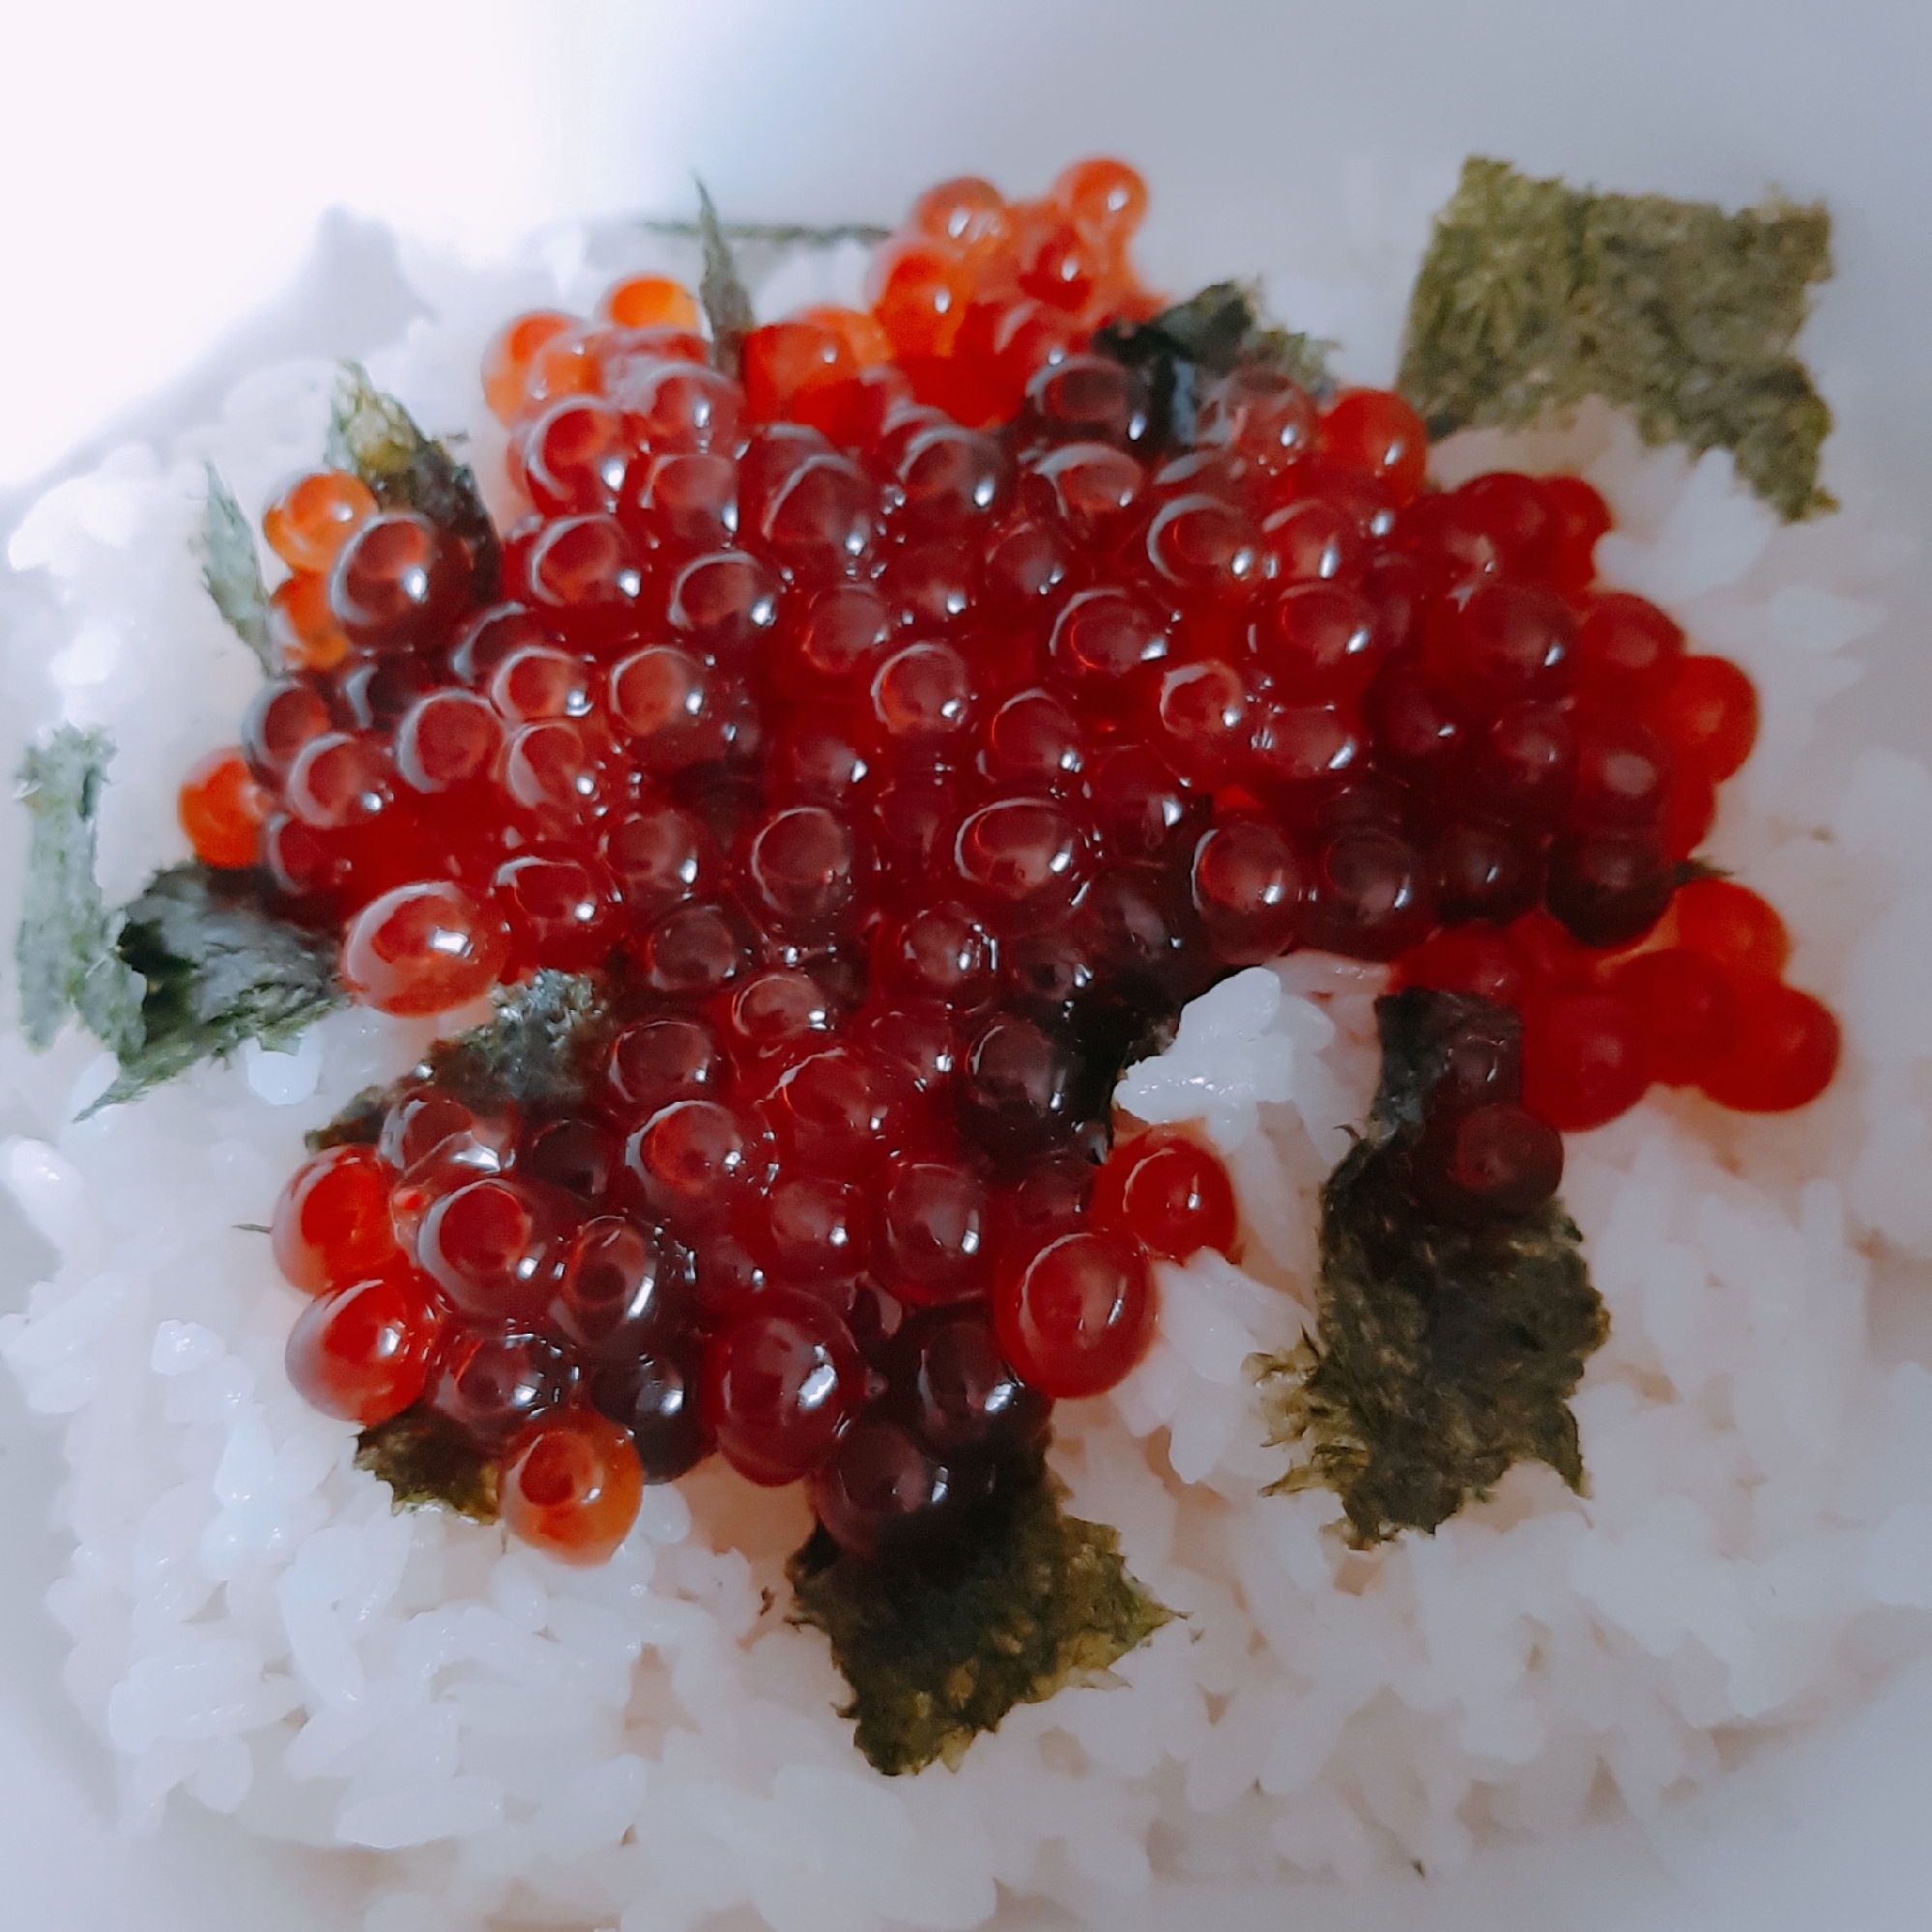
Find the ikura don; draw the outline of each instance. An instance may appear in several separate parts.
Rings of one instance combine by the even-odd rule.
[[[1096,159],[1022,204],[969,179],[931,189],[874,258],[869,309],[820,308],[711,343],[684,288],[646,276],[611,288],[596,317],[515,316],[484,356],[483,394],[511,434],[501,560],[338,471],[298,477],[262,520],[287,574],[272,597],[278,676],[181,791],[181,821],[207,866],[268,869],[295,920],[340,937],[340,975],[357,998],[393,1015],[442,1014],[542,967],[605,975],[612,1024],[586,1106],[474,1105],[426,1084],[392,1099],[374,1142],[328,1148],[292,1178],[274,1219],[275,1259],[309,1301],[288,1343],[289,1374],[317,1407],[370,1427],[422,1403],[497,1464],[505,1521],[563,1561],[598,1562],[624,1537],[641,1493],[716,1452],[755,1484],[806,1483],[823,1529],[859,1556],[952,1535],[1044,1441],[1053,1402],[1112,1388],[1145,1351],[1157,1313],[1152,1263],[1240,1241],[1228,1179],[1193,1139],[1110,1120],[1117,1071],[1221,976],[1302,946],[1393,965],[1395,980],[1517,1009],[1521,1042],[1430,1124],[1430,1186],[1466,1215],[1528,1212],[1557,1189],[1565,1134],[1606,1123],[1662,1081],[1746,1110],[1802,1107],[1831,1079],[1839,1042],[1831,1015],[1782,978],[1787,941],[1772,907],[1694,858],[1756,729],[1753,686],[1650,603],[1595,583],[1606,505],[1577,477],[1491,474],[1446,492],[1427,485],[1424,423],[1397,393],[1343,389],[1258,351],[1185,371],[1131,351],[1162,325],[1126,254],[1146,200],[1132,169]]]

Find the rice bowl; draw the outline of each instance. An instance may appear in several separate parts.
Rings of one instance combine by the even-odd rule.
[[[82,1414],[73,1510],[105,1568],[62,1587],[77,1693],[134,1764],[129,1797],[137,1816],[174,1783],[277,1834],[388,1848],[454,1837],[459,1848],[405,1854],[369,1923],[433,1925],[499,1907],[517,1869],[550,1911],[688,1923],[747,1897],[774,1922],[974,1922],[1005,1884],[1098,1914],[1149,1873],[1141,1836],[1160,1806],[1159,1875],[1200,1882],[1456,1865],[1495,1834],[1565,1832],[1606,1798],[1643,1814],[1676,1784],[1714,1776],[1745,1727],[1806,1720],[1922,1644],[1923,1521],[1911,1474],[1924,1376],[1866,1347],[1863,1246],[1923,1254],[1898,1043],[1913,1037],[1912,936],[1926,913],[1913,833],[1924,774],[1879,753],[1834,774],[1803,735],[1886,600],[1886,514],[1841,482],[1847,512],[1818,529],[1779,533],[1715,461],[1643,454],[1614,422],[1587,414],[1567,437],[1511,460],[1582,466],[1619,510],[1602,574],[1669,605],[1700,641],[1745,661],[1766,699],[1766,734],[1712,845],[1786,907],[1805,979],[1838,1005],[1855,1051],[1828,1100],[1793,1122],[1727,1123],[1694,1103],[1657,1102],[1575,1147],[1569,1191],[1614,1320],[1577,1405],[1597,1488],[1585,1509],[1534,1470],[1431,1542],[1344,1558],[1319,1536],[1320,1499],[1256,1500],[1278,1465],[1256,1448],[1240,1364],[1295,1339],[1295,1303],[1205,1261],[1166,1279],[1161,1343],[1125,1388],[1061,1432],[1060,1466],[1084,1513],[1120,1525],[1134,1571],[1192,1620],[1121,1665],[1129,1689],[1081,1691],[1014,1716],[957,1774],[984,1840],[965,1845],[927,1779],[870,1799],[827,1714],[839,1690],[801,1634],[777,1628],[737,1655],[764,1581],[804,1526],[774,1504],[753,1520],[700,1480],[695,1539],[667,1491],[648,1501],[642,1543],[600,1578],[566,1577],[460,1527],[392,1516],[339,1466],[340,1445],[278,1387],[277,1288],[253,1293],[245,1234],[171,1252],[185,1189],[206,1190],[212,1226],[259,1221],[303,1128],[415,1055],[418,1040],[360,1015],[328,1023],[298,1055],[259,1055],[59,1138],[55,1122],[105,1077],[79,1042],[35,1065],[11,1042],[22,1102],[70,1166],[14,1142],[8,1175],[38,1227],[65,1248],[85,1198],[154,1255],[144,1286],[79,1255],[6,1347],[37,1408]],[[184,537],[201,453],[216,453],[248,507],[315,447],[327,377],[313,367],[256,382],[221,428],[154,463],[122,456],[28,518],[11,559],[86,587],[58,672],[72,703],[120,721],[126,796],[159,790],[239,704],[246,670],[201,603]],[[1372,975],[1301,957],[1209,995],[1168,1059],[1135,1073],[1121,1101],[1141,1118],[1178,1117],[1177,1081],[1223,1081],[1199,1038],[1218,1032],[1245,1068],[1206,1125],[1233,1170],[1272,1284],[1308,1272],[1310,1196],[1374,1083],[1364,1055]],[[215,1721],[145,1641],[234,1578],[205,1666],[231,1716]],[[375,373],[440,428],[455,421],[435,372],[470,366],[485,317],[451,348],[422,330]],[[685,1765],[662,1756],[668,1699],[706,1710],[720,1674],[745,1679],[766,1731],[752,1741],[725,1722]],[[110,895],[140,883],[169,829],[109,808],[103,846]],[[397,1606],[462,1605],[451,1626],[418,1625],[419,1671],[457,1667],[407,1724]],[[175,660],[114,661],[108,632],[166,600]],[[612,1734],[632,1646],[661,1643],[634,1732]],[[284,1723],[293,1682],[315,1718],[289,1758],[230,1747]],[[894,1846],[945,1833],[949,1882],[911,1888]],[[582,1675],[563,1689],[538,1632],[564,1621],[584,1638]],[[134,1456],[88,1404],[107,1394],[156,1431]],[[447,1768],[429,1795],[393,1787],[398,1742]],[[162,731],[157,696],[190,686],[209,710]],[[1346,1617],[1346,1646],[1318,1673],[1296,1664]],[[612,1624],[618,1602],[665,1618],[660,1641]],[[392,1717],[380,1744],[321,1708]],[[865,1860],[825,1857],[825,1839],[864,1831]],[[349,1533],[293,1553],[325,1513]],[[611,1834],[645,1817],[662,1856]],[[466,1733],[459,1762],[437,1756],[454,1711]],[[565,1708],[573,1739],[532,1745]]]

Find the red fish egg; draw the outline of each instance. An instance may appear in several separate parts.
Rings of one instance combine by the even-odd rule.
[[[430,519],[409,510],[375,515],[360,525],[341,549],[329,579],[330,613],[353,645],[369,649],[409,649],[439,640],[462,613],[469,572],[468,561],[459,544]]]
[[[760,1296],[740,1319],[706,1344],[700,1408],[724,1456],[740,1474],[756,1484],[776,1486],[800,1479],[825,1458],[863,1397],[865,1367],[848,1328],[828,1304],[801,1291],[777,1289]]]
[[[1639,1016],[1645,1055],[1653,1079],[1673,1085],[1697,1085],[1728,1058],[1737,1030],[1736,1003],[1728,975],[1711,959],[1680,946],[1640,953],[1616,969],[1612,982],[1615,990],[1634,1006]]]
[[[462,1430],[476,1447],[488,1453],[538,1418],[563,1405],[577,1379],[576,1367],[565,1350],[547,1338],[492,1323],[478,1327],[451,1321],[443,1331],[434,1352],[425,1388],[427,1405]]]
[[[943,1162],[915,1162],[894,1169],[879,1208],[879,1236],[874,1253],[887,1285],[908,1304],[927,1306],[983,1294],[990,1281],[992,1260],[990,1205],[986,1186],[969,1167]]]
[[[394,765],[405,783],[421,793],[437,793],[486,777],[496,764],[503,742],[503,725],[497,712],[483,700],[468,692],[444,688],[419,699],[403,716],[394,733]]]
[[[1119,1384],[1139,1362],[1153,1335],[1156,1302],[1144,1251],[1134,1241],[1116,1234],[1089,1231],[1065,1234],[1001,1269],[992,1299],[995,1331],[1002,1352],[1027,1383],[1055,1399],[1099,1395]]]
[[[748,1189],[763,1176],[765,1162],[755,1129],[730,1108],[712,1100],[680,1100],[659,1109],[629,1138],[625,1163],[640,1186],[646,1205],[677,1226],[699,1228],[720,1225]]]
[[[505,1447],[499,1491],[503,1521],[512,1534],[556,1562],[582,1567],[602,1564],[617,1550],[635,1520],[641,1504],[643,1477],[638,1455],[628,1432],[593,1410],[577,1409],[531,1424]]]
[[[657,1338],[650,1346],[631,1359],[603,1365],[593,1371],[588,1383],[591,1404],[628,1432],[647,1485],[669,1483],[687,1472],[708,1454],[712,1445],[699,1414],[698,1395],[700,1347],[696,1336],[677,1335]]]
[[[271,645],[277,662],[289,673],[324,673],[340,665],[352,648],[330,604],[330,577],[322,573],[297,572],[276,587],[270,599],[269,627]]]
[[[486,404],[501,422],[511,423],[523,407],[531,362],[544,345],[577,326],[575,318],[556,311],[533,311],[513,318],[491,340],[483,355],[482,385]]]
[[[273,1255],[285,1280],[310,1296],[384,1271],[401,1258],[389,1214],[389,1195],[395,1175],[371,1148],[345,1144],[312,1156],[295,1172],[276,1202],[271,1232]]]
[[[837,1544],[864,1560],[931,1549],[950,1527],[965,1503],[967,1489],[975,1499],[984,1492],[987,1479],[976,1470],[953,1470],[894,1423],[867,1416],[849,1427],[812,1476],[811,1493],[815,1516]]]
[[[1193,900],[1218,959],[1230,966],[1264,963],[1286,949],[1300,928],[1308,881],[1303,862],[1280,828],[1260,819],[1237,818],[1223,821],[1199,842],[1192,865]]]
[[[359,477],[345,472],[330,470],[303,475],[284,489],[263,513],[263,535],[276,555],[294,571],[328,573],[350,536],[378,511],[376,497]]]
[[[1422,487],[1427,458],[1427,433],[1421,419],[1401,398],[1390,392],[1369,389],[1345,390],[1322,416],[1316,437],[1322,456],[1343,469],[1366,477],[1387,490],[1398,506],[1413,499]]]
[[[1682,656],[1669,683],[1652,700],[1646,714],[1660,737],[1683,759],[1703,768],[1716,782],[1731,776],[1744,764],[1754,743],[1758,727],[1758,704],[1754,685],[1737,665],[1719,656]]]
[[[652,1114],[676,1102],[719,1098],[728,1084],[730,1066],[715,1032],[706,1022],[686,1015],[642,1021],[620,1029],[610,1044],[605,1077],[610,1093],[634,1118]]]
[[[307,1304],[289,1334],[284,1358],[290,1384],[313,1409],[367,1427],[386,1422],[416,1402],[422,1393],[431,1357],[439,1341],[442,1317],[426,1283],[407,1269],[399,1266],[329,1291]]]
[[[960,826],[954,845],[954,863],[969,897],[986,907],[996,917],[1038,916],[1047,909],[1070,906],[1086,875],[1087,843],[1077,822],[1061,807],[1046,799],[1022,797],[997,800],[969,815]]]
[[[509,956],[509,935],[501,911],[487,899],[479,901],[452,881],[433,880],[398,886],[372,901],[358,913],[345,934],[341,965],[342,979],[358,1001],[394,1015],[417,1018],[449,1011],[480,996],[497,981]]]
[[[642,1349],[653,1332],[670,1324],[679,1313],[687,1256],[674,1245],[620,1217],[603,1214],[583,1223],[570,1237],[556,1275],[547,1315],[553,1330],[594,1358],[617,1360]]]
[[[487,1177],[469,1182],[435,1200],[422,1222],[416,1244],[418,1261],[464,1314],[483,1320],[534,1320],[548,1306],[558,1263],[554,1231],[540,1204],[509,1177]]]
[[[262,828],[268,816],[269,800],[239,749],[222,749],[207,755],[189,769],[178,794],[178,818],[198,860],[216,869],[237,869],[254,866],[259,860]]]
[[[1782,972],[1790,953],[1790,938],[1780,916],[1766,900],[1735,880],[1708,878],[1690,880],[1679,888],[1671,904],[1678,944],[1707,959],[1727,973],[1777,978]]]
[[[1833,1014],[1813,996],[1766,975],[1745,974],[1732,981],[1737,1024],[1729,1052],[1700,1078],[1704,1091],[1722,1105],[1739,1111],[1784,1112],[1802,1108],[1822,1094],[1835,1074],[1841,1051],[1841,1033]]]
[[[629,277],[613,284],[601,298],[597,308],[602,318],[621,329],[664,328],[694,332],[700,324],[697,303],[683,285],[665,277],[648,274]]]
[[[1182,1262],[1202,1248],[1229,1254],[1238,1223],[1233,1192],[1225,1169],[1209,1151],[1182,1135],[1156,1130],[1117,1143],[1096,1180],[1093,1206],[1095,1219],[1132,1234],[1151,1255]]]
[[[1643,1096],[1652,1077],[1636,1005],[1618,992],[1581,989],[1531,998],[1523,1018],[1523,1106],[1531,1112],[1562,1133],[1585,1131],[1605,1124],[1634,1106]]]
[[[1554,1127],[1522,1108],[1506,1103],[1484,1105],[1455,1118],[1442,1136],[1441,1178],[1461,1203],[1482,1212],[1514,1220],[1529,1215],[1554,1196],[1562,1179],[1564,1159],[1562,1136]]]

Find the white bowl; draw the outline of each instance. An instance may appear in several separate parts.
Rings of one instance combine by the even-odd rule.
[[[352,353],[393,332],[399,300],[369,232],[338,223],[303,274],[298,265],[329,202],[482,249],[535,222],[629,210],[682,213],[694,171],[735,216],[893,220],[919,186],[966,171],[1033,193],[1071,157],[1105,150],[1132,159],[1154,191],[1141,260],[1148,280],[1175,290],[1260,269],[1283,320],[1342,336],[1349,374],[1386,380],[1396,346],[1388,321],[1461,157],[1478,150],[1580,182],[1744,204],[1773,188],[1832,208],[1837,270],[1802,343],[1840,422],[1826,476],[1887,497],[1909,527],[1924,517],[1932,429],[1932,236],[1922,213],[1932,156],[1922,94],[1932,70],[1932,11],[1890,0],[1634,0],[1584,9],[1538,0],[1374,0],[1317,8],[1295,0],[987,0],[949,10],[872,0],[433,4],[349,4],[270,16],[217,4],[36,21],[42,86],[22,93],[1,147],[15,199],[0,222],[60,292],[46,306],[9,303],[0,352],[24,407],[0,447],[0,512],[53,452],[190,412],[249,367],[294,349]],[[1932,1923],[1932,1666],[1919,1665],[1824,1731],[1765,1748],[1698,1798],[1554,1843],[1491,1846],[1451,1878],[1150,1898],[1112,1911],[1111,1926],[1490,1927],[1530,1921],[1594,1932],[1780,1932],[1836,1922],[1869,1932]],[[339,1928],[360,1923],[359,1861],[270,1849],[180,1803],[155,1841],[114,1837],[111,1767],[58,1685],[63,1641],[40,1604],[67,1551],[42,1525],[59,1456],[0,1382],[0,1891],[6,1923],[65,1928]],[[1848,729],[1923,756],[1932,746],[1932,679],[1919,653],[1932,607],[1932,562],[1906,563]],[[23,173],[16,163],[71,133],[73,90],[94,101],[88,166]],[[1932,1361],[1925,1329],[1895,1297],[1886,1344]],[[20,1269],[32,1267],[31,1238],[0,1208]],[[219,355],[193,367],[192,346],[233,330]],[[317,267],[343,279],[332,303],[315,302]],[[138,303],[109,268],[139,269]]]

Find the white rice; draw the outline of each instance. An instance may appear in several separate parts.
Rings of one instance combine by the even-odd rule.
[[[1765,706],[1759,753],[1726,796],[1713,852],[1776,900],[1797,938],[1791,975],[1839,1012],[1848,1051],[1832,1091],[1799,1117],[1750,1120],[1671,1094],[1572,1144],[1566,1189],[1613,1324],[1576,1399],[1591,1497],[1530,1466],[1433,1537],[1349,1554],[1329,1497],[1262,1498],[1279,1470],[1243,1364],[1296,1338],[1309,1316],[1318,1187],[1372,1091],[1374,971],[1307,955],[1237,976],[1190,1009],[1171,1053],[1130,1073],[1120,1102],[1144,1120],[1200,1119],[1236,1176],[1248,1234],[1243,1269],[1210,1255],[1163,1272],[1160,1339],[1111,1399],[1061,1407],[1053,1458],[1081,1514],[1118,1526],[1132,1571],[1183,1617],[1120,1664],[1116,1681],[1016,1711],[953,1771],[886,1781],[857,1757],[822,1639],[785,1623],[781,1562],[807,1528],[798,1494],[755,1491],[715,1468],[647,1497],[639,1527],[607,1570],[571,1572],[438,1513],[392,1515],[386,1488],[351,1467],[352,1429],[309,1412],[282,1379],[281,1345],[298,1308],[257,1234],[310,1126],[416,1057],[421,1032],[361,1012],[328,1020],[289,1056],[255,1053],[75,1126],[112,1063],[76,1034],[41,1058],[0,1034],[0,1177],[60,1259],[0,1339],[31,1408],[66,1420],[72,1561],[48,1604],[72,1638],[68,1687],[118,1757],[126,1821],[155,1827],[176,1791],[270,1837],[385,1851],[365,1932],[450,1932],[494,1918],[648,1932],[764,1922],[781,1932],[970,1927],[1029,1897],[1098,1918],[1156,1882],[1453,1867],[1500,1834],[1557,1834],[1618,1805],[1641,1815],[1719,1773],[1754,1739],[1820,1719],[1932,1636],[1932,1375],[1870,1339],[1885,1282],[1932,1252],[1931,775],[1896,755],[1819,756],[1818,708],[1854,679],[1888,552],[1859,503],[1826,525],[1786,531],[1734,484],[1727,459],[1647,453],[1604,412],[1561,436],[1516,439],[1512,461],[1581,467],[1618,511],[1600,563],[1749,669]],[[256,674],[201,594],[189,544],[208,455],[250,509],[319,450],[332,371],[302,364],[245,381],[220,423],[112,457],[45,496],[11,537],[8,759],[31,720],[103,724],[121,746],[102,826],[102,883],[118,899],[183,851],[164,800],[190,757],[229,738]],[[562,237],[528,273],[487,278],[418,266],[439,321],[371,362],[433,428],[469,427],[485,469],[500,442],[473,396],[476,348],[500,316],[533,300],[586,302],[616,268],[595,238]],[[788,268],[764,313],[852,281],[847,259]],[[1438,453],[1449,477],[1502,460],[1500,439],[1472,437]],[[18,903],[18,827],[6,834],[0,910]]]

